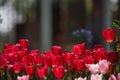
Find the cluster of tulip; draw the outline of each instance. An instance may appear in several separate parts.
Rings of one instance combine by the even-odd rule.
[[[18,43],[14,44],[5,44],[4,48],[1,53],[0,58],[0,80],[118,80],[116,79],[120,80],[120,76],[119,72],[120,72],[119,58],[119,53],[117,52],[108,52],[103,46],[99,45],[94,45],[96,46],[92,49],[87,50],[86,48],[86,44],[84,43],[73,45],[71,51],[67,51],[63,50],[60,46],[53,46],[52,45],[51,50],[45,51],[44,52],[40,54],[38,50],[28,50],[28,45],[29,41],[26,39],[20,39]],[[114,41],[115,37],[115,30],[113,29],[107,29],[103,30],[103,36],[106,41],[106,42],[111,43]]]

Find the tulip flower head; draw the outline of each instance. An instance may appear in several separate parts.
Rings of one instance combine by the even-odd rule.
[[[86,65],[88,66],[88,70],[89,70],[91,74],[98,74],[100,72],[99,69],[99,65],[97,64],[88,64],[90,65]]]
[[[23,68],[23,64],[20,62],[16,63],[13,64],[14,72],[17,73],[21,72]]]
[[[110,62],[106,60],[100,60],[98,64],[99,64],[99,69],[102,74],[108,73],[106,72],[109,70]]]
[[[25,49],[29,48],[28,47],[29,40],[25,39],[20,39],[19,42],[20,46]]]
[[[115,76],[116,75],[111,74],[109,78],[109,80],[117,80]]]
[[[112,43],[114,40],[116,35],[114,34],[116,34],[116,30],[112,29],[113,28],[109,28],[102,31],[102,33],[103,37],[107,43]]]
[[[72,52],[73,50],[74,54],[81,55],[83,55],[81,54],[85,51],[86,45],[87,44],[83,43],[81,44],[73,45],[72,49],[73,48]]]
[[[117,80],[120,80],[120,73],[118,73],[117,78]]]
[[[100,74],[91,74],[91,80],[102,80],[102,76],[104,75]]]
[[[26,66],[25,69],[27,74],[31,76],[35,75],[34,74],[34,66]]]
[[[64,73],[65,71],[63,66],[57,66],[59,67],[54,67],[52,71],[53,71],[55,77],[59,79],[62,79],[64,77]]]
[[[41,68],[37,68],[37,71],[39,78],[44,79],[48,74],[48,68],[46,67],[39,67]]]
[[[74,62],[75,70],[80,71],[80,72],[84,70],[85,67],[84,62],[83,60],[74,60]]]
[[[75,80],[87,80],[86,76],[85,78],[79,77],[80,78],[75,78]]]
[[[7,66],[7,59],[1,55],[0,56],[0,70],[2,67],[3,69],[6,64]]]
[[[29,80],[30,76],[28,75],[25,75],[21,76],[17,76],[17,80]]]

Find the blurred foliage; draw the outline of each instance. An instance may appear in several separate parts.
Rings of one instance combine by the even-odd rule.
[[[14,0],[14,4],[13,4],[16,8],[18,12],[26,13],[29,9],[34,8],[36,1],[37,0]]]
[[[36,8],[37,4],[36,6],[37,0],[13,0],[13,4],[15,7],[17,12],[20,13],[22,13],[25,17],[26,15],[26,18],[30,21],[35,21],[36,19]]]
[[[116,18],[113,22],[112,26],[116,29],[120,28],[120,20],[117,19]]]
[[[115,27],[116,31],[116,39],[114,43],[114,46],[116,47],[114,47],[116,51],[120,51],[120,20],[116,19],[113,21],[112,27],[113,26],[114,29]]]

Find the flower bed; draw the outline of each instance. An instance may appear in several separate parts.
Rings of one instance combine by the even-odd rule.
[[[67,51],[63,50],[60,46],[52,46],[51,49],[40,54],[41,53],[37,50],[29,50],[28,47],[29,41],[26,39],[21,39],[15,44],[5,44],[4,48],[1,53],[0,58],[0,80],[120,80],[120,73],[119,52],[115,51],[107,51],[103,46],[99,45],[94,45],[96,46],[92,49],[87,50],[86,48],[86,44],[84,43],[73,45],[71,51]],[[113,29],[105,29],[107,30],[103,30],[103,36],[107,43],[111,44],[114,41],[115,37],[115,30]]]

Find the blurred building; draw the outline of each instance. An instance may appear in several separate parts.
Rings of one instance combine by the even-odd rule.
[[[87,47],[87,48],[91,48],[94,44],[98,44],[103,43],[101,32],[104,28],[112,27],[112,21],[115,19],[120,19],[120,1],[118,0],[1,0],[0,4],[1,4],[0,8],[4,7],[6,4],[10,4],[14,9],[14,11],[13,12],[17,13],[10,15],[9,12],[5,15],[9,15],[8,14],[12,17],[7,22],[11,21],[11,19],[14,19],[15,21],[14,25],[12,25],[11,31],[7,32],[6,36],[4,35],[0,35],[1,37],[0,42],[2,47],[4,43],[9,43],[7,42],[14,43],[18,41],[18,40],[22,38],[29,39],[30,43],[29,47],[32,49],[38,49],[42,51],[44,50],[48,50],[52,45],[59,45],[68,50],[70,49],[72,45],[79,43],[86,42],[88,46]],[[6,30],[10,30],[6,26]],[[5,23],[9,26],[10,26],[9,23]],[[86,41],[90,39],[90,42]],[[3,31],[2,27],[1,30],[0,31]],[[1,17],[2,19],[2,14]],[[87,37],[90,36],[92,37]]]

